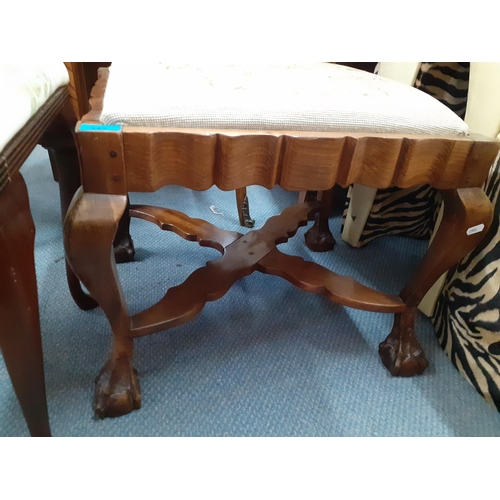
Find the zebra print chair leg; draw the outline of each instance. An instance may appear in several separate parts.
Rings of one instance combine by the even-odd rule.
[[[359,241],[369,215],[377,193],[377,189],[357,184],[352,185],[350,201],[344,223],[342,234],[342,239],[354,247],[360,247]]]
[[[418,308],[422,313],[428,317],[432,317],[434,312],[437,300],[442,290],[445,283],[446,279],[448,273],[446,272],[438,278],[438,280],[432,286],[426,294],[420,303]],[[441,202],[441,204],[438,215],[432,235],[429,244],[430,245],[434,239],[440,226],[442,219],[444,210],[444,206]]]

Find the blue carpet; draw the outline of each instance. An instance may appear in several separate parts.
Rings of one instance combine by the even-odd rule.
[[[280,278],[256,273],[238,282],[220,301],[209,303],[194,320],[173,329],[136,340],[135,366],[139,373],[143,397],[143,408],[119,419],[95,420],[91,407],[94,379],[106,359],[111,345],[111,331],[101,309],[83,313],[73,303],[66,286],[57,183],[53,181],[46,151],[37,147],[21,170],[27,183],[36,227],[36,258],[49,413],[54,436],[500,436],[500,416],[459,374],[439,347],[429,320],[420,314],[417,321],[417,333],[431,365],[423,376],[406,379],[391,377],[379,360],[377,349],[392,327],[392,316],[341,307],[322,297],[301,291]],[[131,231],[137,249],[137,261],[118,266],[130,312],[135,313],[155,303],[169,287],[181,283],[193,270],[219,255],[217,251],[189,242],[144,221],[133,219]],[[289,244],[281,245],[280,250],[312,260],[381,290],[397,294],[427,248],[427,242],[394,237],[383,238],[360,250],[352,249],[340,239],[340,218],[332,218],[331,227],[338,244],[333,253],[313,254],[303,244],[304,227]],[[234,193],[214,189],[196,193],[180,187],[169,187],[153,194],[132,194],[132,203],[155,204],[181,210],[191,216],[203,218],[228,230],[244,231],[238,224]],[[29,435],[2,360],[0,364],[0,436],[25,436]],[[267,218],[295,202],[297,194],[254,187],[248,189],[251,212],[259,228]]]

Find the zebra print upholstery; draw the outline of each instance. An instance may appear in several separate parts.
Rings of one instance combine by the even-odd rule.
[[[491,403],[500,411],[500,229],[499,225],[500,215],[500,157],[497,157],[484,188],[494,207],[494,218],[490,229],[480,245],[459,264],[454,271],[449,272],[442,292],[438,300],[432,320],[441,346],[451,361],[469,382]]]

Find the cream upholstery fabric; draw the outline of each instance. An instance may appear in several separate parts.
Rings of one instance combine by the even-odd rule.
[[[378,69],[377,74],[384,77],[412,86],[414,86],[415,82],[420,66],[420,62],[380,62],[378,65]]]
[[[64,63],[0,63],[0,152],[14,136],[58,88],[69,83],[69,77]]]
[[[500,63],[496,62],[472,62],[470,71],[469,90],[466,115],[465,120],[473,132],[485,135],[489,137],[495,137],[500,131]]]
[[[345,131],[393,133],[468,134],[467,125],[445,106],[430,96],[410,86],[365,72],[327,63],[233,65],[205,67],[190,65],[170,66],[165,63],[152,63],[147,65],[122,63],[112,63],[101,119],[106,124],[192,128],[206,128],[303,131]]]

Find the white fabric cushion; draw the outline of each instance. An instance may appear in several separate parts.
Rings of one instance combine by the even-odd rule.
[[[136,64],[118,62],[111,65],[101,119],[106,124],[192,128],[247,129],[260,130],[380,132],[385,133],[416,133],[450,135],[468,133],[467,125],[454,113],[434,98],[410,86],[362,71],[327,63],[283,64],[259,64],[212,66],[197,66],[193,65],[171,66],[165,63]]]
[[[63,62],[53,63],[0,63],[0,152],[5,146],[47,100],[57,88],[68,84],[70,78]]]

